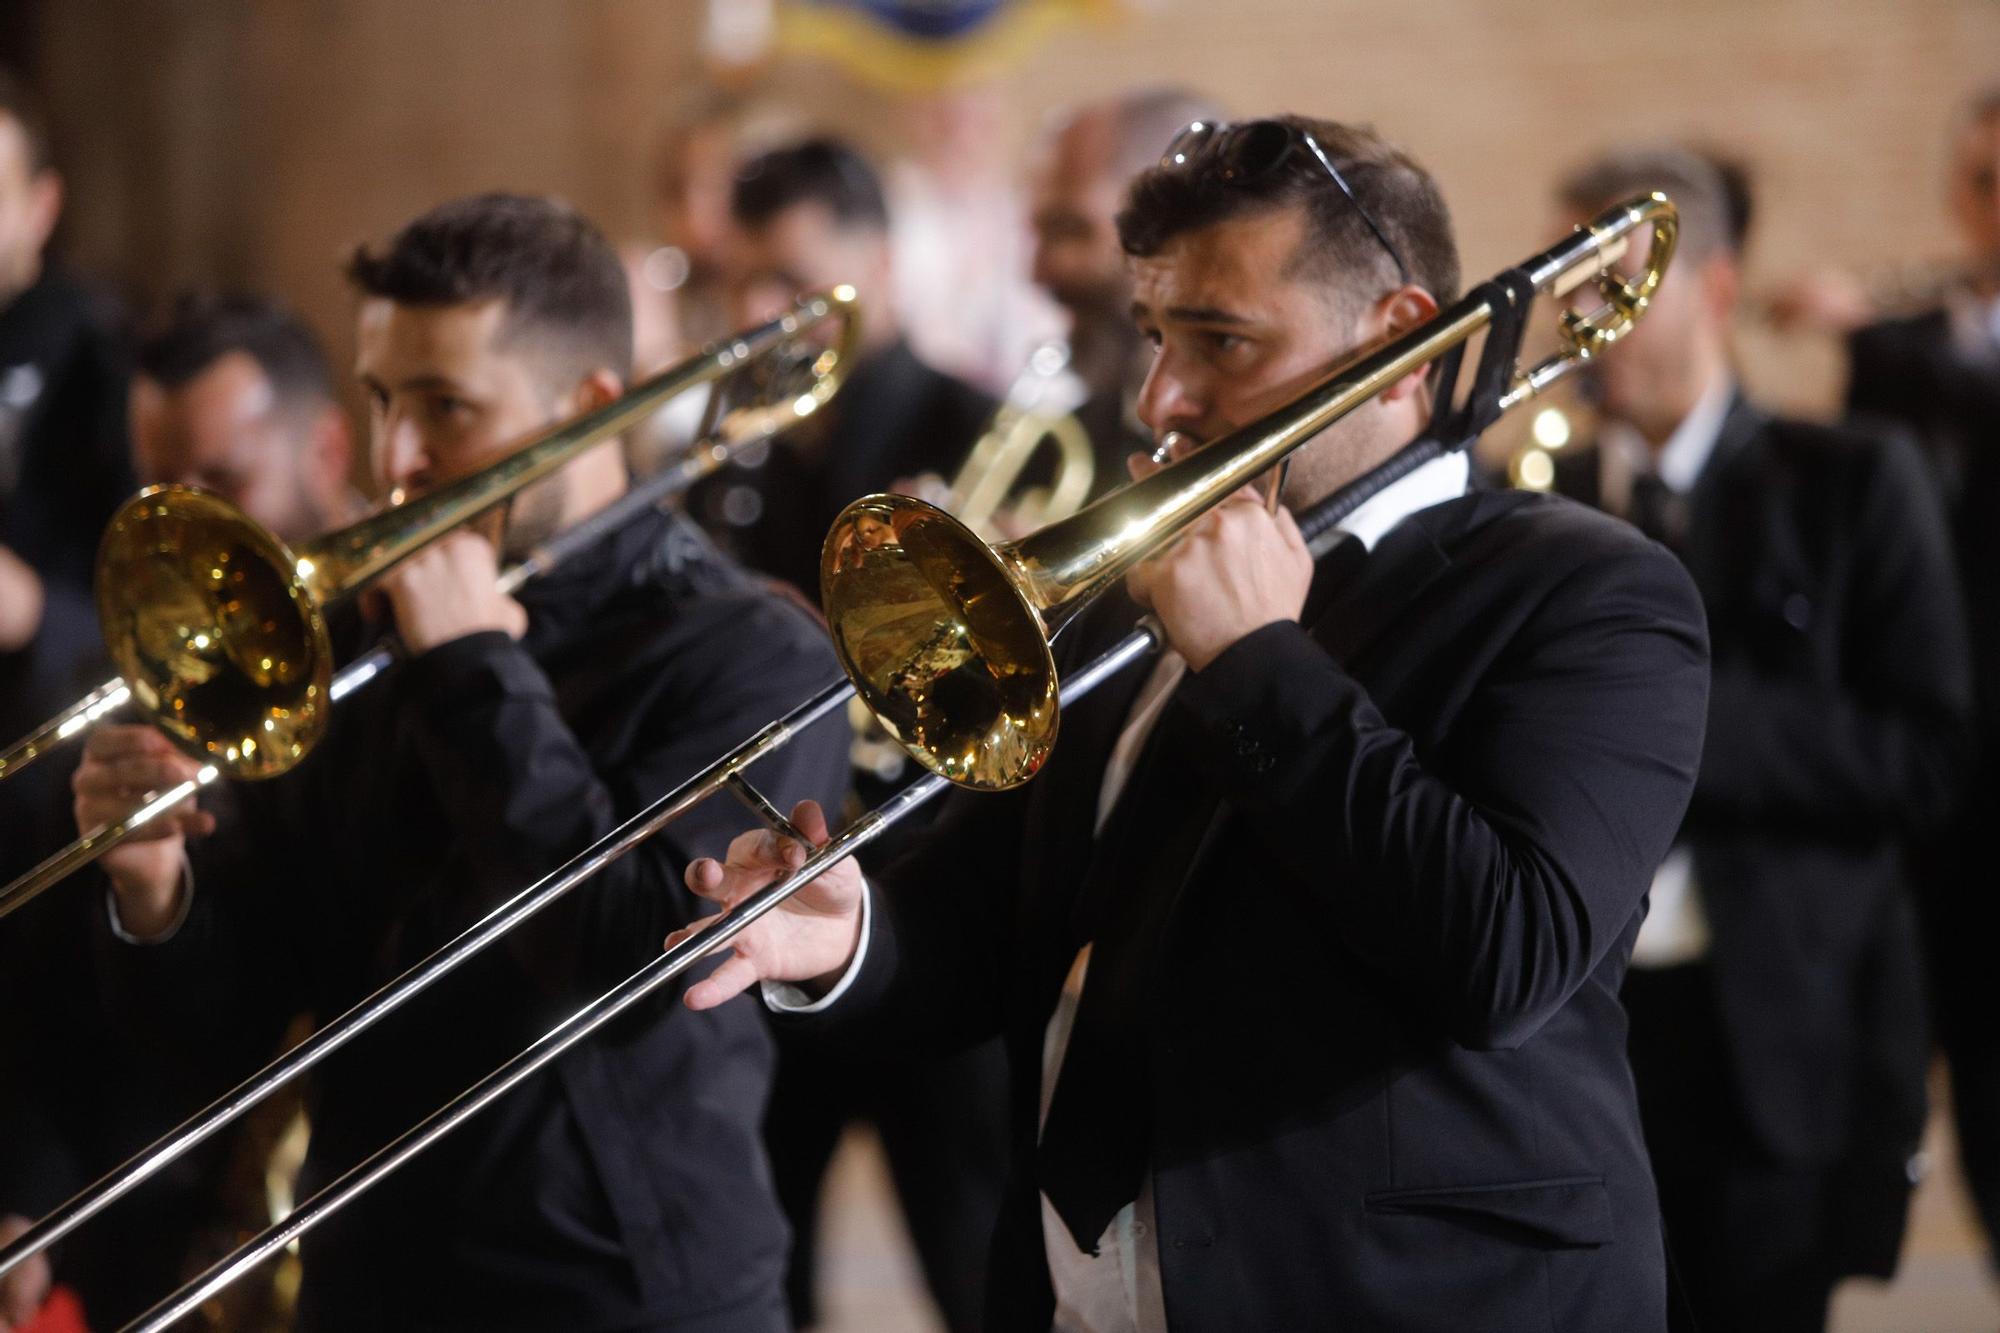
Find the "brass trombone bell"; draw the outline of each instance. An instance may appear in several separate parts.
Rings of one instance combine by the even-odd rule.
[[[1343,366],[1296,401],[1066,518],[1017,540],[991,547],[949,513],[915,498],[877,493],[848,505],[828,534],[821,559],[822,601],[838,655],[866,706],[919,763],[959,785],[981,790],[1004,790],[1032,778],[1050,754],[1059,727],[1053,637],[1081,607],[1137,563],[1161,550],[1201,515],[1391,384],[1468,340],[1493,320],[1492,298],[1475,291],[1408,334]],[[1500,406],[1524,402],[1628,332],[1646,309],[1674,253],[1678,216],[1663,194],[1632,198],[1581,225],[1566,240],[1521,265],[1538,293],[1560,298],[1584,282],[1594,282],[1602,303],[1592,310],[1566,312],[1560,325],[1563,350],[1515,377]],[[1652,228],[1646,268],[1630,279],[1610,269],[1637,230]]]

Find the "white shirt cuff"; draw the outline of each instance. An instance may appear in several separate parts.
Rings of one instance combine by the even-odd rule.
[[[147,936],[140,936],[129,931],[121,921],[115,889],[106,888],[107,913],[111,930],[116,938],[125,943],[140,946],[164,944],[173,938],[185,922],[190,912],[193,890],[191,862],[183,855],[176,905],[171,921],[159,931]]]
[[[863,878],[860,933],[854,956],[836,984],[821,998],[813,1000],[802,987],[789,982],[767,981],[760,983],[761,996],[767,1008],[776,1013],[805,1014],[820,1012],[837,1002],[850,988],[864,963],[868,949],[872,912],[872,890]]]

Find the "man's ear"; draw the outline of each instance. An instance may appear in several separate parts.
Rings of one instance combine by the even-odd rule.
[[[1406,284],[1376,301],[1363,323],[1363,346],[1378,346],[1391,342],[1434,318],[1439,310],[1437,299],[1427,290],[1414,284]],[[1424,390],[1430,368],[1426,365],[1399,379],[1377,397],[1384,403],[1399,401]]]

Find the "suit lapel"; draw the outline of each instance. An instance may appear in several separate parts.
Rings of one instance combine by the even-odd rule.
[[[1753,534],[1730,509],[1731,474],[1750,459],[1749,446],[1768,424],[1765,415],[1738,392],[1725,417],[1715,445],[1698,478],[1690,499],[1688,528],[1684,549],[1677,552],[1710,606],[1739,591],[1725,586],[1722,570],[1737,567],[1730,563],[1730,547],[1751,539]]]

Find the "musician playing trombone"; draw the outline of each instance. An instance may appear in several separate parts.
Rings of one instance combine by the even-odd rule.
[[[1430,378],[1411,372],[1297,453],[1274,512],[1252,486],[1219,506],[1074,624],[1058,654],[1074,665],[1115,640],[1142,607],[1161,619],[1172,649],[1149,679],[1109,685],[1069,715],[1047,767],[1017,792],[958,795],[917,849],[868,883],[845,862],[735,938],[735,954],[685,998],[702,1011],[759,982],[768,1005],[829,1036],[947,1045],[1002,1031],[1013,1053],[1017,1171],[996,1237],[988,1312],[994,1328],[1108,1329],[1663,1329],[1667,1292],[1657,1205],[1640,1136],[1617,995],[1651,878],[1689,798],[1702,738],[1708,662],[1700,602],[1675,560],[1625,527],[1558,498],[1468,491],[1465,455],[1449,452],[1384,488],[1343,522],[1347,537],[1315,563],[1290,515],[1371,469],[1431,423]],[[1444,203],[1429,173],[1371,130],[1287,117],[1189,128],[1131,187],[1118,225],[1134,278],[1133,316],[1155,349],[1139,412],[1159,443],[1184,451],[1251,423],[1356,353],[1423,322],[1456,293],[1459,266]],[[803,858],[800,847],[752,833],[687,872],[691,888],[726,907]],[[825,819],[808,804],[795,821],[817,839]]]
[[[619,499],[628,484],[616,440],[585,453],[511,500],[497,521],[476,521],[421,550],[386,578],[375,624],[346,626],[347,650],[392,627],[405,655],[389,680],[340,704],[323,750],[281,780],[238,788],[241,821],[206,838],[208,815],[191,807],[107,856],[106,980],[118,1011],[147,1033],[177,1080],[213,1093],[257,1064],[292,1014],[337,1015],[834,673],[832,658],[807,615],[748,580],[679,518],[652,511],[508,597],[495,585],[500,565]],[[756,1134],[770,1070],[769,1041],[756,1011],[740,1005],[705,1015],[650,1013],[571,1053],[303,1248],[302,1326],[776,1331],[786,1326],[780,1283],[787,1240]],[[551,200],[492,194],[439,206],[348,266],[360,298],[358,376],[371,401],[371,463],[378,486],[417,493],[482,469],[523,438],[618,395],[630,362],[630,305],[617,257],[590,222]],[[748,822],[714,803],[516,932],[447,985],[328,1063],[314,1082],[305,1187],[325,1182],[645,959],[644,942],[693,915],[679,884],[687,835],[712,844]],[[186,775],[190,762],[150,731],[127,727],[94,736],[77,782],[79,823],[87,828]],[[836,798],[845,783],[847,734],[837,721],[772,761],[762,780],[796,797]]]

